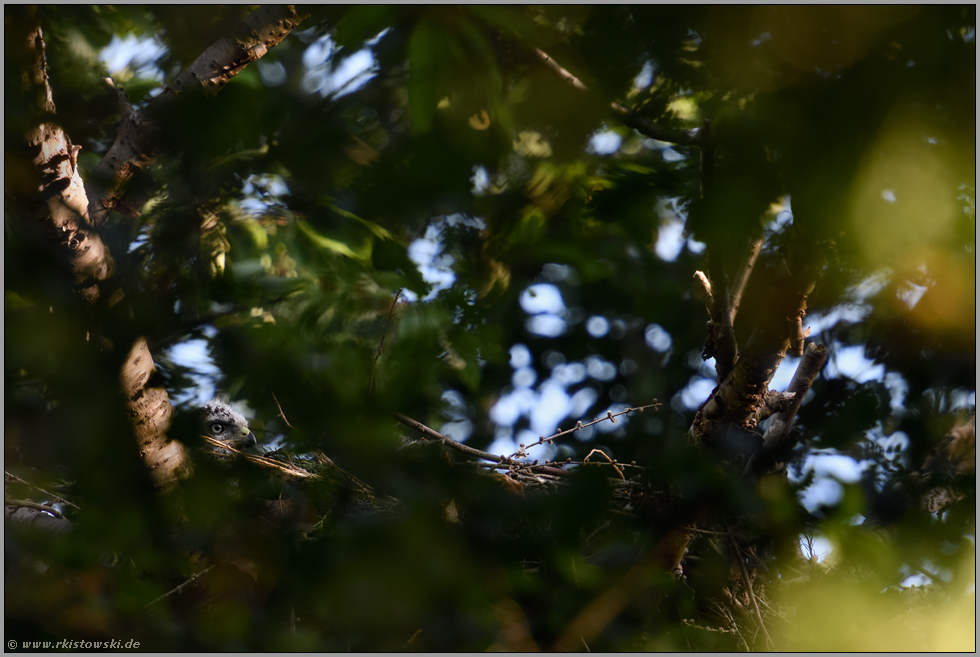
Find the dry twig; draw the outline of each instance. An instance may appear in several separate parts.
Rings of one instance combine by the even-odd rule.
[[[58,502],[62,502],[76,509],[81,509],[77,505],[62,497],[51,493],[35,485],[20,478],[5,470],[4,472],[5,476],[19,482],[31,487],[49,496]]]
[[[279,417],[281,417],[289,428],[296,428],[290,424],[284,413],[278,400],[274,392],[272,392],[272,395],[279,411]]]
[[[766,638],[768,646],[775,651],[775,645],[766,627],[753,589],[752,582],[749,578],[748,573],[741,550],[729,525],[728,527],[730,538],[735,550],[735,555],[740,567],[743,579],[743,582],[755,611],[759,626]]]
[[[588,463],[590,458],[593,454],[597,453],[603,456],[612,465],[619,475],[622,480],[625,480],[625,476],[616,461],[612,459],[601,450],[599,449],[592,449],[588,455],[584,459],[584,463]]]
[[[510,459],[526,457],[526,450],[544,444],[552,444],[555,439],[575,432],[607,420],[615,424],[615,418],[620,416],[629,414],[633,412],[643,412],[650,407],[657,411],[661,405],[657,399],[653,399],[651,404],[639,407],[629,407],[620,412],[614,413],[607,411],[606,416],[601,418],[594,418],[591,422],[585,423],[578,421],[575,426],[570,429],[558,432],[547,437],[540,437],[539,440],[529,445],[520,444],[518,451],[510,455]]]

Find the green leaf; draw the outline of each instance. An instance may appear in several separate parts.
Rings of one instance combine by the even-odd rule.
[[[360,223],[370,230],[374,235],[383,240],[391,240],[394,238],[388,230],[376,223],[362,218],[333,204],[328,196],[320,200],[319,204],[346,218],[354,220]]]
[[[300,219],[295,223],[299,228],[316,246],[353,259],[363,263],[369,262],[372,250],[372,243],[369,237],[359,246],[352,246],[344,242],[332,239],[321,234],[314,230],[305,220]]]

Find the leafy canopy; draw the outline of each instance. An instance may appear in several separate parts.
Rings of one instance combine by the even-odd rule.
[[[938,519],[912,503],[892,505],[890,482],[917,468],[953,423],[955,410],[975,404],[975,16],[973,7],[481,6],[356,6],[323,8],[212,96],[188,93],[158,112],[152,103],[163,87],[251,11],[247,7],[67,6],[41,8],[57,120],[81,149],[77,164],[86,182],[116,136],[121,112],[101,81],[109,74],[166,134],[166,150],[130,183],[149,194],[135,218],[115,213],[102,233],[115,259],[124,303],[83,307],[17,227],[30,218],[5,212],[6,469],[48,490],[67,479],[77,530],[54,539],[12,529],[23,567],[7,578],[7,633],[29,636],[138,637],[152,650],[474,650],[555,646],[573,621],[617,590],[631,592],[586,646],[602,650],[720,650],[765,647],[764,639],[703,629],[733,627],[713,607],[733,567],[725,536],[703,534],[690,546],[686,581],[643,564],[642,557],[702,501],[755,536],[769,594],[768,629],[779,649],[882,650],[955,646],[972,626],[975,525],[975,492]],[[691,292],[692,275],[715,253],[731,277],[750,237],[761,230],[767,239],[733,327],[742,345],[771,301],[767,282],[802,252],[825,258],[804,324],[832,356],[798,415],[788,477],[755,484],[719,470],[716,455],[695,450],[686,436],[696,410],[715,386],[712,362],[702,363],[706,309]],[[359,513],[332,479],[296,493],[318,512],[309,534],[275,531],[257,518],[263,502],[284,493],[264,470],[220,467],[196,451],[193,477],[162,497],[148,487],[117,394],[121,355],[84,338],[98,327],[119,349],[146,335],[177,414],[170,436],[196,446],[190,410],[215,389],[249,404],[257,437],[302,459],[317,450],[399,505],[384,513]],[[544,494],[515,495],[498,481],[446,460],[433,445],[401,450],[400,412],[478,449],[508,454],[553,432],[657,398],[664,407],[604,422],[527,451],[529,459],[582,461],[596,448],[625,465],[627,476],[673,497],[667,516],[624,501],[611,466],[579,467],[566,484]],[[701,151],[695,143],[659,141],[628,126],[610,103],[670,130],[709,127],[715,146],[713,193],[702,200]],[[34,117],[9,64],[6,77],[7,151],[15,153]],[[204,588],[146,606],[204,567],[220,563]],[[929,575],[911,617],[904,582],[916,572]],[[800,545],[801,534],[832,550],[823,566]],[[859,523],[884,515],[887,537]],[[784,386],[797,360],[789,357],[779,370]],[[212,367],[180,358],[189,346]]]

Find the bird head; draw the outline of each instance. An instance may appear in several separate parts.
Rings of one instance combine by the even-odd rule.
[[[203,422],[205,434],[215,439],[233,446],[244,447],[256,446],[257,441],[253,433],[249,430],[248,423],[244,416],[236,411],[224,402],[216,398],[203,406],[199,411]]]

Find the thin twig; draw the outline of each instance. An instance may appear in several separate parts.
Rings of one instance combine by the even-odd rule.
[[[378,361],[382,355],[386,337],[387,330],[393,315],[398,300],[404,288],[399,288],[395,295],[390,309],[388,314],[376,355],[373,362],[369,384],[369,394],[373,394],[375,377],[375,371]]]
[[[535,48],[534,51],[537,56],[542,62],[563,79],[574,87],[583,91],[588,91],[588,87],[573,74],[559,64],[545,52],[539,48]]]
[[[744,562],[744,558],[738,545],[734,535],[726,522],[728,528],[731,541],[735,549],[735,555],[740,567],[743,578],[743,583],[747,591],[754,608],[759,625],[766,638],[768,646],[775,650],[775,645],[769,634],[764,622],[753,588],[752,583],[749,578],[747,569]]]
[[[278,400],[274,392],[271,393],[276,403],[279,410],[279,417],[281,417],[289,428],[296,428],[290,424],[284,413]]]
[[[287,466],[277,461],[264,457],[242,452],[226,443],[208,436],[202,435],[201,438],[211,445],[238,455],[253,463],[279,470],[287,474],[300,478],[307,478],[317,476],[300,468],[292,466]]]
[[[562,465],[605,465],[600,463],[583,462],[573,462],[570,458],[565,461],[547,461],[543,465],[537,460],[530,462],[517,461],[514,457],[492,454],[460,443],[421,423],[400,413],[395,413],[396,420],[428,437],[438,440],[448,447],[465,454],[477,457],[490,462],[481,465],[492,469],[506,470],[519,474],[530,473],[564,478],[572,475],[573,471],[561,469]],[[610,463],[617,471],[622,481],[626,481],[621,468],[630,467],[643,469],[634,462],[627,464],[610,459]],[[640,408],[634,408],[614,415],[614,417],[630,411],[658,406],[656,400],[653,404]],[[576,431],[577,427],[554,435],[555,437]],[[543,439],[531,446],[539,445],[551,439]],[[609,419],[608,416],[592,423]]]
[[[216,566],[212,565],[193,575],[187,580],[168,592],[160,596],[146,605],[146,609],[160,601],[178,592],[195,580],[213,569]]]
[[[610,107],[622,123],[648,137],[663,142],[700,147],[705,147],[709,142],[708,136],[704,133],[702,128],[681,129],[665,128],[648,118],[636,115],[628,109],[617,103],[611,102]]]
[[[610,108],[624,124],[647,136],[659,141],[696,146],[703,146],[707,144],[706,136],[701,128],[687,129],[679,129],[665,128],[647,118],[638,116],[623,106],[615,102],[610,102]],[[577,77],[559,64],[549,55],[539,48],[535,48],[534,53],[543,63],[565,81],[575,88],[587,92],[591,90]]]
[[[762,247],[764,243],[764,237],[761,234],[753,239],[736,275],[731,289],[729,314],[730,318],[730,322],[734,323],[740,304],[743,293]]]
[[[496,455],[477,449],[468,446],[458,442],[434,430],[423,424],[400,413],[395,413],[396,419],[403,424],[424,434],[440,441],[458,451],[475,456],[491,462],[509,465],[515,463],[509,458],[502,455]]]
[[[607,459],[608,462],[613,465],[614,468],[617,472],[622,480],[625,480],[625,476],[624,476],[622,471],[619,467],[615,460],[611,459],[605,452],[600,449],[595,448],[591,450],[589,454],[584,458],[584,462],[588,463],[588,460],[593,454],[598,453]]]
[[[573,473],[550,465],[539,465],[537,460],[531,463],[516,461],[504,455],[495,455],[460,443],[434,430],[423,424],[400,413],[395,413],[396,419],[403,424],[423,434],[440,441],[444,445],[462,453],[477,457],[491,463],[486,464],[492,469],[505,469],[513,471],[530,472],[551,475],[558,477],[569,477]]]
[[[602,418],[594,418],[591,422],[587,423],[577,422],[575,426],[570,429],[558,432],[547,437],[540,437],[539,440],[529,445],[519,444],[519,450],[510,455],[510,459],[526,457],[526,450],[544,444],[552,444],[555,439],[560,437],[583,429],[604,421],[608,420],[615,424],[615,418],[620,416],[629,414],[633,412],[643,412],[649,408],[653,408],[656,412],[662,404],[657,399],[653,399],[651,404],[639,407],[629,407],[620,412],[614,413],[607,411],[606,416]]]
[[[683,624],[689,627],[709,632],[736,634],[736,631],[732,629],[722,628],[715,628],[707,626],[703,626],[697,625],[692,619],[682,619]]]
[[[53,494],[35,485],[20,478],[5,470],[4,471],[4,475],[33,488],[49,496],[58,502],[62,502],[76,509],[81,510],[78,506],[63,497]]]

